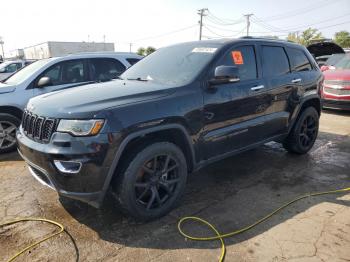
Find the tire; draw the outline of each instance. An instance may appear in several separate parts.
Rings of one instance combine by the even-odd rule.
[[[187,179],[187,165],[185,157],[181,149],[174,144],[167,142],[154,142],[153,144],[145,145],[141,148],[137,148],[130,153],[128,153],[129,157],[123,158],[122,168],[114,175],[118,176],[112,181],[112,193],[117,202],[119,208],[126,214],[140,221],[149,221],[163,216],[176,206],[184,192]]]
[[[301,113],[296,122],[294,126],[283,143],[284,148],[288,151],[292,153],[299,154],[305,154],[311,149],[314,144],[318,134],[319,124],[319,115],[314,107],[306,107]]]
[[[14,115],[0,113],[0,154],[10,152],[15,150],[17,145],[16,142],[16,130],[18,126],[19,128],[21,121],[17,117],[13,116]]]

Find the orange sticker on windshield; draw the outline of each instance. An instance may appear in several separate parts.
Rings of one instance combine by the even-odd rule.
[[[231,52],[232,58],[233,60],[236,65],[240,65],[244,64],[242,53],[239,51],[233,51]]]

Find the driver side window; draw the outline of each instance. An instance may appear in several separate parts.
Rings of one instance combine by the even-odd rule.
[[[57,85],[61,84],[61,72],[62,64],[57,64],[55,65],[40,77],[49,77],[51,81],[52,85]]]
[[[254,46],[250,46],[248,45],[246,46],[241,46],[233,48],[223,56],[218,64],[219,65],[230,66],[234,66],[238,67],[239,71],[240,81],[249,80],[257,79],[257,68],[256,61],[255,50]]]

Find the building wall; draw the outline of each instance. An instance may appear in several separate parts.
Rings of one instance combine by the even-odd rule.
[[[24,55],[26,59],[38,59],[49,58],[50,56],[48,42],[44,43],[43,43],[33,46],[24,48]]]
[[[29,47],[24,48],[24,54],[26,59],[40,59],[71,54],[83,52],[111,51],[114,51],[114,43],[104,43],[82,42],[52,42],[48,42]]]

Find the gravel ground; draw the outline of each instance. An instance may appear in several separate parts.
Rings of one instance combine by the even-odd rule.
[[[328,190],[350,186],[350,114],[324,110],[321,119],[320,133],[312,152],[304,156],[295,156],[287,153],[279,144],[270,143],[258,148],[213,164],[190,177],[186,193],[181,204],[173,212],[159,220],[145,224],[140,224],[124,217],[115,209],[111,200],[107,199],[102,209],[98,210],[79,202],[59,198],[55,192],[43,186],[31,177],[24,163],[16,153],[0,156],[0,223],[16,218],[32,216],[52,219],[64,224],[69,234],[63,234],[42,244],[21,256],[17,261],[212,261],[216,261],[220,254],[220,245],[219,241],[200,243],[184,239],[177,231],[176,223],[181,217],[191,215],[199,216],[213,223],[222,233],[240,228],[255,221],[273,210],[285,202],[307,192]],[[302,200],[250,231],[230,239],[226,239],[227,249],[226,261],[350,261],[350,193],[324,196]],[[25,246],[56,230],[53,226],[41,223],[28,222],[0,228],[0,261],[4,261]],[[209,235],[213,233],[196,223],[184,226],[187,231],[197,235]]]

